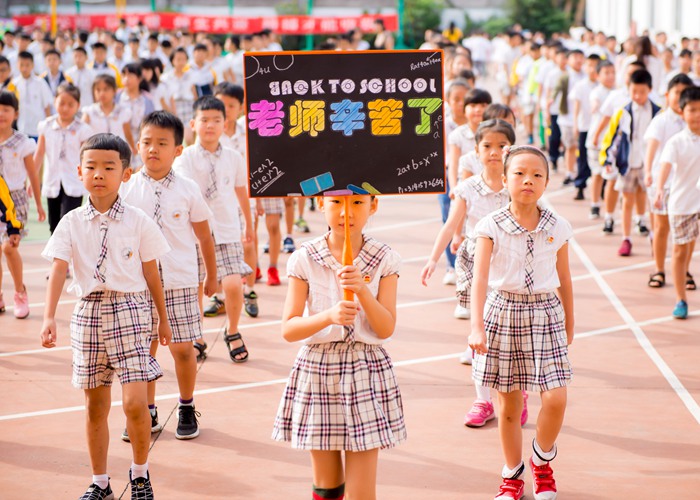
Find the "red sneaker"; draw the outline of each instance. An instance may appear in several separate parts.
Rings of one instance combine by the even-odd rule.
[[[632,245],[630,240],[626,239],[624,240],[623,240],[621,245],[618,251],[618,255],[621,256],[630,256],[631,254]]]
[[[256,271],[255,280],[256,282],[262,279],[263,276],[262,273],[261,269],[258,267],[256,267]]]
[[[532,470],[533,482],[533,493],[535,500],[554,500],[557,496],[557,491],[552,469],[549,463],[541,466],[536,466],[531,457],[530,462],[530,466]]]
[[[494,500],[520,500],[524,495],[524,481],[517,479],[503,479],[503,482],[500,487],[499,491]]]
[[[277,268],[271,267],[272,268],[268,268],[267,285],[270,286],[278,286],[281,284]]]

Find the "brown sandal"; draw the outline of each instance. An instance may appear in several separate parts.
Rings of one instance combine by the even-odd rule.
[[[224,340],[229,350],[229,354],[231,359],[234,363],[243,363],[248,360],[249,354],[244,342],[240,333],[228,334],[226,329],[224,332]],[[240,341],[242,345],[238,347],[234,348],[231,347],[231,343],[236,341]],[[236,356],[245,355],[242,357],[236,357]]]
[[[194,349],[197,351],[196,361],[202,361],[207,358],[207,354],[206,352],[207,346],[206,342],[200,343],[195,341],[193,344]]]
[[[652,288],[662,288],[665,284],[665,272],[656,272],[658,273],[651,274],[648,281],[648,286]]]

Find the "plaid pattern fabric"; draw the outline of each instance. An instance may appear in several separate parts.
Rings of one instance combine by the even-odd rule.
[[[23,139],[24,135],[20,133],[15,130],[14,129],[12,135],[4,142],[0,144],[0,177],[5,177],[4,172],[4,162],[3,155],[4,149],[8,149],[13,151]]]
[[[238,275],[244,277],[254,272],[244,261],[243,245],[236,241],[235,243],[219,244],[215,244],[217,280],[220,281],[224,278],[231,275]],[[203,259],[199,248],[197,245],[198,265],[198,275],[200,283],[204,281],[206,272]]]
[[[261,201],[263,209],[266,215],[283,214],[285,209],[284,204],[284,200],[280,198],[262,198]]]
[[[475,355],[472,367],[472,375],[475,383],[504,392],[511,392],[515,390],[547,391],[567,385],[572,377],[572,369],[569,363],[564,311],[560,301],[554,293],[531,294],[518,294],[501,291],[493,291],[488,296],[485,308],[484,321],[487,338],[488,352],[484,355]]]
[[[175,108],[176,114],[185,125],[185,126],[189,126],[189,121],[194,117],[193,110],[193,100],[177,99],[175,101]]]
[[[534,240],[531,234],[528,232],[527,238],[526,249],[526,253],[524,261],[525,275],[525,282],[526,288],[528,293],[532,293],[534,285],[534,267]]]
[[[652,214],[661,215],[668,215],[668,204],[670,193],[670,189],[664,188],[661,208],[656,208],[654,204],[655,199],[657,190],[654,186],[647,188],[647,198],[649,210]]]
[[[165,289],[164,292],[167,317],[172,330],[172,342],[176,343],[191,342],[202,337],[202,320],[199,306],[198,293],[198,288],[184,288],[182,289]],[[155,305],[149,294],[149,300],[151,305],[152,327],[150,341],[158,341],[158,336],[157,328],[158,322],[158,317]]]
[[[363,234],[363,244],[355,263],[359,267],[361,274],[366,275],[373,271],[381,262],[386,253],[390,250],[389,246]],[[337,271],[343,267],[333,256],[328,246],[327,241],[328,234],[303,244],[302,245],[307,251],[310,257],[320,266],[329,268],[334,271]],[[355,342],[354,329],[354,325],[344,327],[345,333],[344,340],[351,343]]]
[[[106,273],[105,262],[108,247],[107,243],[108,221],[104,220],[100,225],[100,230],[102,234],[100,254],[99,254],[95,269],[94,278],[104,284],[106,280]],[[108,211],[106,215],[109,218],[116,221],[120,221],[125,211],[119,196],[116,201]],[[85,207],[83,214],[85,219],[89,221],[100,215],[90,201]]]
[[[343,341],[321,344],[306,345],[301,348],[294,365],[276,416],[272,438],[276,440],[290,442],[293,448],[309,450],[339,450],[362,451],[378,448],[390,448],[406,440],[406,436],[401,395],[389,356],[381,345],[371,345],[358,342],[351,345]]]
[[[150,307],[145,293],[122,293],[111,291],[92,292],[81,299],[76,306],[72,315],[70,327],[73,359],[72,385],[79,389],[90,389],[102,386],[110,386],[115,371],[122,384],[134,382],[152,381],[162,376],[162,372],[156,360],[149,353],[148,337],[151,325]]]
[[[457,280],[456,287],[456,293],[460,306],[470,308],[470,294],[473,278],[474,255],[475,243],[472,239],[466,238],[459,247],[456,256],[455,268]]]
[[[700,230],[698,226],[700,219],[700,213],[685,215],[669,215],[669,220],[671,228],[671,234],[673,243],[677,245],[681,245],[690,243],[696,240],[700,234]]]
[[[140,171],[145,178],[149,181],[149,185],[153,188],[155,200],[154,209],[154,219],[160,229],[163,225],[161,207],[160,201],[163,188],[170,188],[170,187],[174,181],[175,175],[172,169],[171,169],[166,176],[159,180],[154,179],[147,174],[144,169]]]
[[[218,194],[218,188],[216,174],[216,164],[222,153],[222,147],[220,143],[218,146],[216,152],[213,153],[205,149],[198,142],[197,147],[199,148],[198,153],[205,158],[206,158],[209,163],[209,181],[205,193],[205,197],[209,200],[213,200]]]
[[[632,193],[636,192],[637,188],[640,187],[644,190],[647,189],[644,180],[644,173],[643,168],[630,168],[622,175],[618,176],[615,185],[615,189],[619,192],[628,193]]]
[[[10,196],[14,204],[15,213],[16,219],[22,223],[22,228],[20,231],[20,236],[25,237],[29,231],[26,228],[26,223],[28,219],[28,214],[29,202],[27,193],[25,189],[18,189],[20,190],[10,191]],[[8,239],[7,232],[7,228],[6,224],[0,224],[0,244]]]

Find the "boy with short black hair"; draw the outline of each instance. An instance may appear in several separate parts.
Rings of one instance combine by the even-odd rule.
[[[197,136],[196,143],[184,149],[183,153],[175,160],[174,167],[175,172],[193,180],[197,183],[213,215],[210,220],[215,243],[217,276],[222,286],[226,303],[227,325],[224,332],[224,338],[232,361],[239,364],[247,361],[249,353],[237,328],[243,304],[243,294],[241,279],[253,271],[244,261],[242,243],[253,240],[253,233],[247,188],[247,170],[241,154],[229,148],[223,147],[220,141],[225,126],[226,112],[224,103],[212,96],[198,98],[194,105],[194,118],[190,123]],[[241,234],[240,212],[245,219],[245,233]],[[198,342],[200,346],[199,351],[204,352],[207,344]]]
[[[42,346],[49,348],[55,347],[57,339],[56,308],[62,292],[69,263],[73,262],[74,278],[68,291],[74,291],[79,298],[71,320],[71,343],[73,354],[73,386],[85,391],[87,424],[86,431],[93,476],[92,483],[80,500],[101,500],[113,498],[107,471],[107,456],[109,441],[108,417],[111,405],[110,385],[115,371],[122,385],[123,405],[132,445],[133,460],[129,474],[132,500],[154,498],[147,463],[150,440],[150,423],[147,406],[147,383],[162,376],[160,366],[149,354],[145,340],[151,329],[151,310],[146,289],[151,293],[158,315],[158,336],[162,345],[168,345],[172,336],[156,261],[171,249],[156,224],[140,210],[123,203],[119,195],[120,184],[129,180],[132,172],[129,163],[131,151],[126,142],[111,134],[98,134],[85,141],[81,149],[79,171],[83,185],[90,194],[88,204],[70,212],[61,220],[42,253],[52,264],[47,289],[46,306],[41,334]]]
[[[562,73],[554,88],[553,98],[559,98],[559,105],[557,122],[561,135],[561,142],[565,151],[564,155],[566,172],[563,185],[574,183],[575,175],[576,156],[578,148],[578,138],[574,133],[573,105],[572,93],[573,87],[586,76],[582,70],[584,57],[582,50],[575,49],[567,52],[567,67]]]
[[[191,72],[193,83],[199,97],[213,95],[213,90],[217,83],[216,74],[211,64],[207,59],[209,51],[206,45],[198,42],[194,47],[189,72]]]
[[[571,91],[571,99],[573,103],[573,132],[578,141],[577,173],[574,183],[577,190],[574,200],[584,200],[584,189],[591,173],[588,163],[586,144],[588,132],[592,118],[590,99],[591,93],[598,84],[598,64],[601,60],[597,54],[589,54],[584,64],[584,72],[586,76],[574,85]]]
[[[95,77],[95,72],[87,65],[88,59],[87,51],[82,47],[77,47],[73,49],[73,57],[74,65],[67,70],[65,74],[80,91],[81,99],[80,104],[81,108],[89,105],[93,103],[93,96],[92,89]]]
[[[645,226],[643,220],[646,202],[646,189],[644,181],[644,135],[652,120],[661,109],[648,98],[652,88],[652,76],[647,70],[638,70],[630,75],[629,88],[630,102],[616,112],[610,122],[610,127],[605,139],[601,154],[606,156],[605,162],[606,166],[615,166],[619,172],[614,188],[623,194],[622,217],[623,239],[617,254],[624,257],[631,255],[632,244],[630,238],[632,229],[633,209],[636,204],[637,212],[634,222],[640,227]]]
[[[61,56],[59,52],[54,49],[50,49],[44,55],[45,63],[47,70],[41,76],[48,84],[53,95],[55,96],[59,85],[64,82],[69,81],[61,69]]]
[[[700,233],[698,225],[700,217],[700,87],[688,87],[681,93],[680,106],[686,128],[671,138],[664,148],[660,159],[661,169],[656,186],[657,190],[654,204],[658,207],[662,205],[665,183],[672,169],[674,174],[671,183],[668,204],[668,211],[673,243],[673,272],[677,303],[673,311],[673,316],[678,319],[686,319],[688,315],[687,290],[688,278],[693,278],[687,270],[694,250],[695,243]]]
[[[173,162],[182,153],[183,123],[174,115],[165,111],[155,111],[142,120],[137,148],[144,167],[122,187],[121,192],[125,202],[151,215],[171,247],[171,251],[159,259],[159,268],[164,289],[166,309],[173,333],[170,350],[175,362],[175,369],[180,393],[176,439],[192,439],[200,435],[194,404],[194,392],[197,368],[196,357],[191,346],[192,342],[202,337],[202,323],[198,299],[197,244],[201,250],[206,271],[203,291],[208,295],[216,290],[216,261],[212,236],[208,220],[212,215],[197,186],[193,181],[175,173],[172,169]],[[150,382],[148,403],[151,416],[151,432],[160,431],[155,403],[155,382]],[[150,354],[155,357],[158,345],[157,337],[152,334]],[[121,439],[129,440],[126,429]]]
[[[38,124],[51,115],[52,105],[54,97],[46,81],[34,74],[34,57],[30,52],[25,51],[18,53],[18,65],[20,76],[16,77],[12,82],[16,88],[19,95],[19,116],[17,120],[17,127],[19,131],[27,135],[36,141],[38,137]]]
[[[97,42],[92,45],[93,60],[90,62],[89,66],[93,71],[94,76],[105,74],[114,77],[118,88],[122,87],[120,68],[107,61],[107,46],[101,42]]]

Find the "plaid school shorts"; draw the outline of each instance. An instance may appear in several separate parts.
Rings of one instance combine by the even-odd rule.
[[[198,294],[198,288],[184,288],[182,289],[165,289],[164,293],[167,317],[172,331],[172,343],[178,343],[191,342],[202,337],[202,323],[199,305]],[[150,298],[152,321],[152,328],[150,338],[151,342],[158,340],[158,333],[157,329],[158,321],[158,317],[154,302]]]
[[[111,386],[113,375],[116,372],[121,384],[136,382],[148,382],[158,379],[163,373],[156,360],[149,353],[149,338],[152,321],[149,302],[146,293],[123,293],[111,291],[102,291],[89,294],[78,302],[73,312],[70,325],[73,360],[72,385],[79,389],[91,389],[101,386]]]
[[[470,295],[473,276],[474,257],[472,248],[471,252],[470,249],[473,245],[467,237],[459,247],[456,256],[455,268],[457,280],[456,287],[456,295],[459,301],[459,305],[465,308],[470,308]]]
[[[272,438],[276,440],[291,442],[292,448],[310,450],[339,450],[362,451],[378,448],[390,448],[406,440],[406,436],[401,395],[390,358],[382,346],[362,343],[333,342],[303,346],[298,353],[277,412]]]
[[[666,188],[665,187],[664,191],[661,208],[656,208],[654,204],[655,199],[656,195],[657,189],[653,184],[652,187],[647,188],[647,197],[649,205],[649,209],[652,214],[661,215],[668,215],[668,204],[670,193],[670,189]]]
[[[238,242],[233,243],[219,244],[215,244],[217,275],[218,282],[224,278],[231,275],[238,274],[243,278],[254,271],[245,263],[242,243]],[[199,281],[203,282],[206,274],[203,259],[198,246],[198,273]]]
[[[472,366],[472,377],[476,383],[506,393],[518,390],[526,390],[542,392],[565,386],[569,383],[572,377],[572,370],[569,362],[564,310],[558,297],[553,293],[544,293],[529,295],[511,293],[503,291],[492,291],[489,295],[485,306],[484,321],[487,339],[488,352],[484,355],[475,354]]]
[[[700,222],[700,213],[694,213],[696,214],[682,215],[670,215],[669,218],[672,240],[673,244],[678,245],[688,244],[696,240],[700,234],[700,230],[698,226]]]
[[[175,107],[176,117],[177,115],[186,127],[190,126],[189,125],[189,121],[194,117],[193,109],[193,105],[194,101],[190,100],[182,99],[175,99]]]
[[[284,200],[281,198],[262,198],[261,200],[262,206],[266,215],[279,215],[283,214],[285,209]]]
[[[615,184],[615,188],[618,192],[627,193],[635,193],[638,187],[640,187],[646,191],[646,186],[644,182],[644,168],[628,168],[624,174],[617,177]]]
[[[28,209],[29,203],[26,189],[16,190],[10,191],[10,196],[15,206],[15,214],[17,218],[23,225],[22,229],[20,231],[21,238],[24,238],[27,234],[26,224],[28,219]],[[0,243],[6,242],[9,238],[7,234],[7,228],[6,224],[0,224]]]

